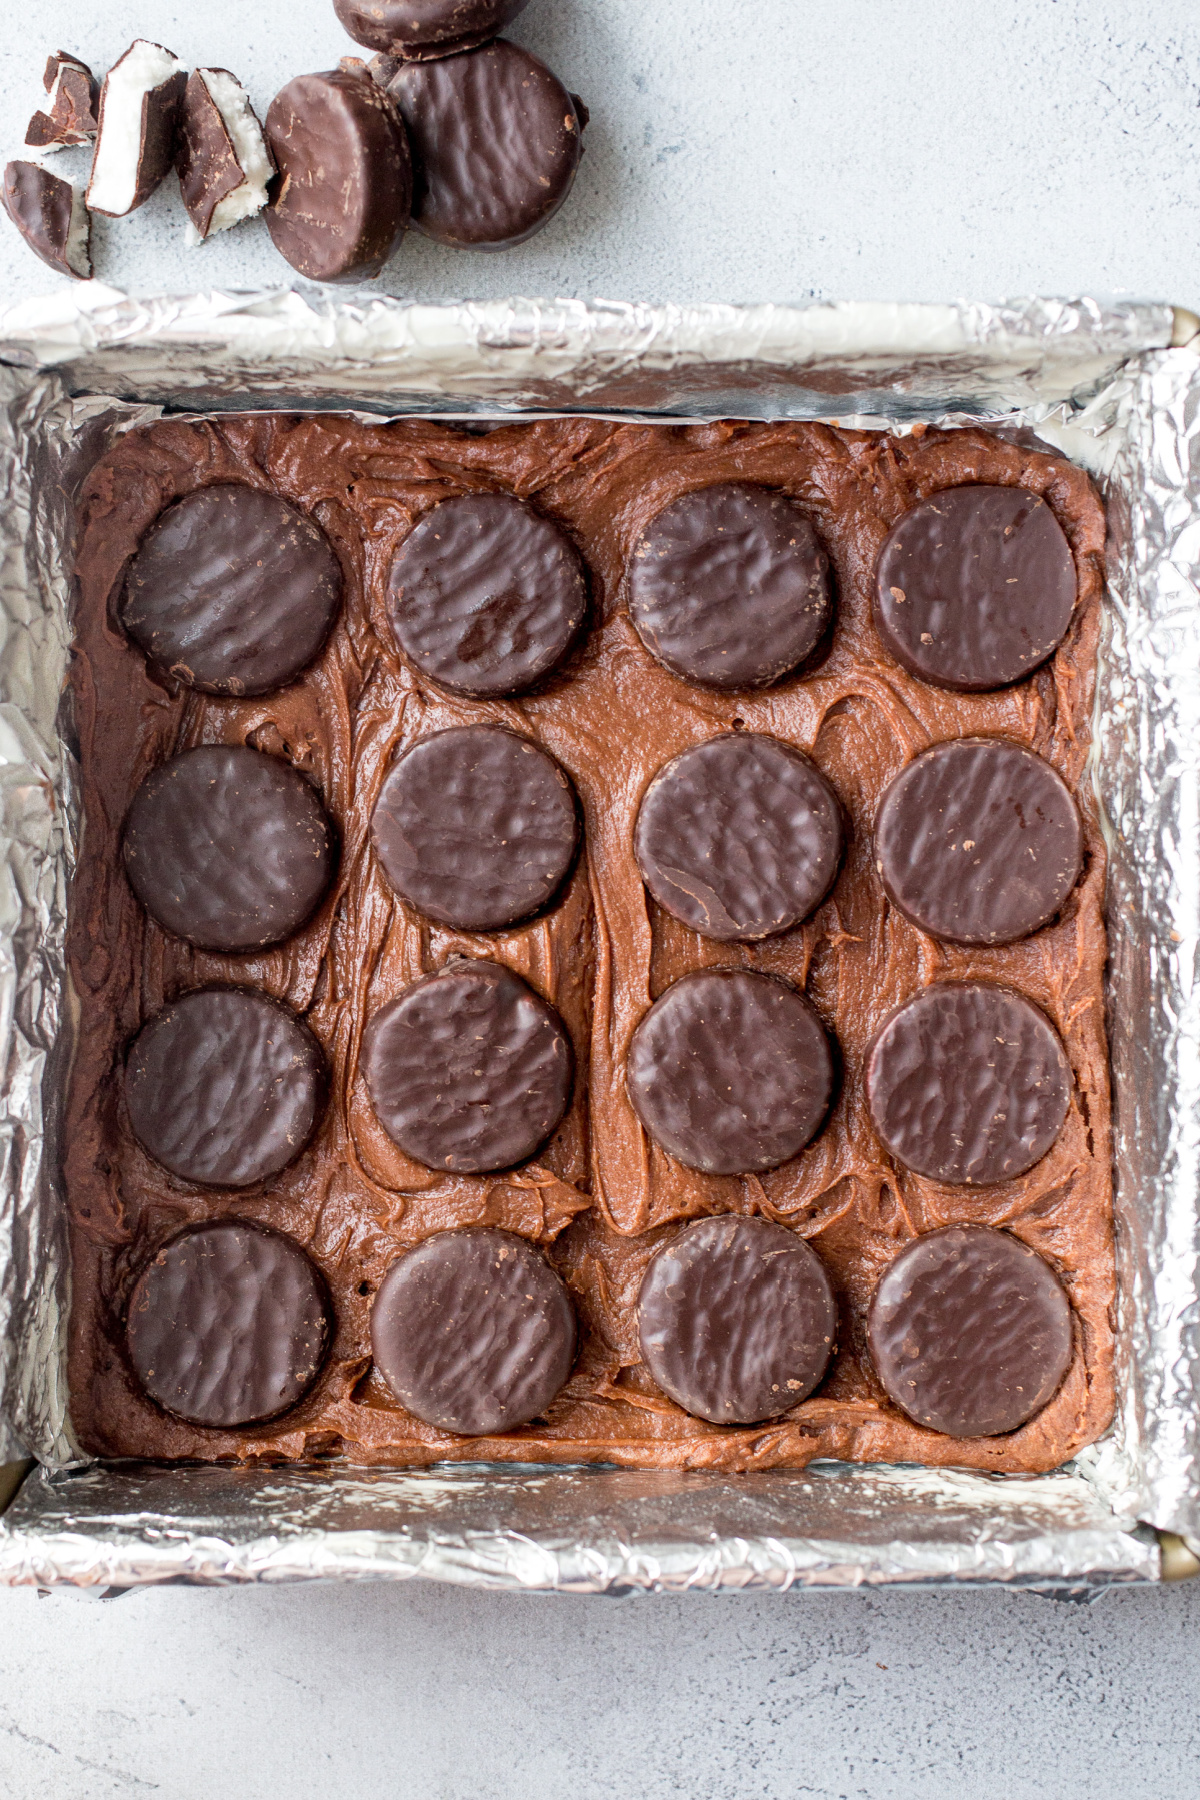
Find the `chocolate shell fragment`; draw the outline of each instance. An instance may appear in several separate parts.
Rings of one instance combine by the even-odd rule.
[[[389,576],[389,600],[393,625],[400,648],[422,674],[455,693],[485,698],[527,691],[565,658],[581,627],[587,610],[587,588],[581,558],[562,528],[508,494],[472,494],[444,501],[424,515],[399,549]]]
[[[732,1175],[771,1170],[798,1154],[820,1130],[832,1099],[835,1071],[832,1045],[819,1017],[806,997],[785,980],[754,971],[709,969],[690,973],[677,980],[650,1008],[634,1032],[627,1059],[626,1083],[632,1105],[650,1136],[682,1164],[708,1173]]]
[[[1060,1281],[1043,1258],[1006,1232],[976,1225],[958,1225],[932,1232],[911,1243],[886,1270],[877,1287],[869,1312],[868,1339],[872,1361],[888,1396],[918,1424],[957,1438],[996,1435],[1017,1429],[1046,1406],[1062,1382],[1072,1359],[1071,1307]]]
[[[327,1354],[331,1333],[330,1302],[323,1278],[304,1251],[286,1236],[240,1220],[219,1220],[190,1227],[163,1246],[136,1281],[129,1302],[126,1339],[130,1362],[145,1393],[167,1411],[198,1426],[222,1430],[270,1419],[294,1406],[314,1383]]]
[[[5,167],[3,179],[3,201],[6,212],[33,253],[56,272],[84,280],[92,278],[90,248],[90,220],[81,190],[41,166],[25,161],[12,161]]]
[[[1059,774],[1039,756],[1018,744],[994,739],[962,739],[933,746],[906,767],[885,793],[875,822],[875,851],[880,878],[891,901],[922,930],[946,941],[972,946],[1010,943],[1037,931],[1057,914],[1080,875],[1083,847],[1082,823],[1075,801]]]
[[[268,187],[276,168],[245,90],[229,71],[222,69],[196,69],[189,76],[181,107],[176,164],[194,241],[200,242],[254,215],[268,203]]]
[[[497,1228],[466,1228],[434,1234],[393,1264],[381,1283],[371,1309],[371,1343],[376,1366],[398,1400],[418,1418],[444,1431],[473,1437],[511,1431],[544,1413],[567,1380],[574,1359],[577,1333],[574,1309],[564,1284],[539,1251],[517,1235]]]
[[[529,0],[334,0],[334,11],[347,33],[360,45],[404,59],[421,60],[443,57],[487,43],[524,10]]]
[[[582,151],[583,124],[572,95],[537,57],[502,38],[480,49],[437,61],[403,63],[387,85],[403,117],[412,147],[414,178],[412,224],[422,233],[446,245],[497,251],[523,242],[543,228],[563,204],[573,184]]]
[[[101,92],[97,141],[87,193],[88,209],[110,216],[123,216],[143,205],[159,186],[174,165],[180,111],[188,76],[173,53],[154,43],[138,39],[129,48],[107,74]]]
[[[213,694],[238,697],[272,692],[295,679],[318,655],[338,613],[342,592],[342,568],[324,531],[297,508],[269,492],[243,484],[225,483],[195,490],[167,508],[146,533],[128,571],[120,611],[122,623],[155,666],[183,684]]]
[[[886,539],[876,567],[875,622],[886,648],[908,671],[934,684],[963,692],[989,691],[1024,679],[1051,656],[1068,630],[1078,589],[1071,547],[1046,500],[1021,488],[978,484],[939,491],[902,515]]]
[[[26,146],[51,151],[63,148],[84,146],[94,140],[97,132],[100,85],[86,64],[68,53],[61,51],[48,58],[43,79],[49,98],[48,110],[36,112],[30,120],[25,139]]]
[[[634,853],[644,881],[659,904],[693,930],[716,940],[757,940],[786,930],[813,912],[829,892],[837,873],[843,849],[842,816],[837,797],[825,777],[801,751],[773,737],[737,731],[685,750],[656,774],[641,802],[634,833]]]
[[[397,758],[383,784],[371,820],[372,839],[391,887],[428,918],[462,929],[488,931],[504,929],[541,911],[558,892],[573,862],[580,834],[578,805],[570,781],[556,761],[532,741],[500,726],[477,725],[450,729],[419,740]]]
[[[335,863],[335,832],[315,789],[288,763],[245,746],[205,745],[181,753],[149,774],[138,789],[126,819],[123,843],[125,870],[137,898],[160,926],[202,948],[239,954],[283,941],[307,922],[328,889]]]
[[[266,138],[278,172],[265,218],[276,249],[302,275],[317,282],[362,279],[377,275],[400,245],[409,217],[413,174],[407,138],[392,101],[361,64],[347,58],[336,70],[300,76],[288,83],[273,100],[266,117]]]
[[[872,1121],[886,1148],[906,1167],[939,1183],[980,1185],[1012,1179],[1033,1167],[1052,1147],[1066,1118],[1072,1087],[1071,1069],[1056,1031],[1037,1006],[1011,989],[984,982],[933,983],[894,1011],[874,1039],[866,1061],[865,1084]]]
[[[214,987],[186,993],[145,1023],[131,1047],[125,1071],[125,1097],[133,1132],[149,1155],[181,1180],[224,1188],[245,1188],[280,1172],[303,1151],[318,1123],[327,1086],[324,1055],[312,1032],[285,1007],[268,996],[234,988]]]
[[[690,681],[724,690],[760,687],[775,682],[811,655],[833,617],[829,562],[811,523],[788,496],[747,483],[723,483],[686,494],[659,513],[638,539],[629,573],[629,616],[646,647],[671,671]]]
[[[818,1256],[795,1232],[762,1219],[722,1216],[699,1220],[668,1240],[655,1254],[642,1281],[638,1301],[639,1338],[646,1365],[657,1383],[687,1412],[717,1424],[752,1423],[777,1416],[803,1401],[821,1381],[834,1347],[838,1315],[832,1283]]]
[[[371,1018],[364,1033],[361,1067],[379,1122],[404,1152],[429,1168],[474,1174],[511,1167],[530,1159],[558,1127],[571,1097],[574,1069],[573,1045],[556,1010],[519,976],[496,962],[458,959],[415,982]]]

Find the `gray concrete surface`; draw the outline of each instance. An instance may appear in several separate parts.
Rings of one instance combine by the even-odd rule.
[[[84,1800],[155,1792],[169,1800],[377,1800],[548,1800],[559,1797],[874,1800],[1188,1800],[1199,1791],[1200,1588],[1115,1593],[1090,1610],[1021,1595],[842,1595],[612,1602],[481,1595],[417,1585],[399,1588],[147,1592],[103,1604],[68,1595],[0,1594],[0,1790],[11,1800]],[[594,109],[586,160],[572,202],[532,244],[497,257],[449,253],[413,237],[383,277],[388,291],[425,298],[559,293],[640,299],[985,298],[1031,291],[1129,293],[1200,305],[1200,15],[1193,0],[561,0],[535,0],[512,34],[544,54]],[[0,146],[18,149],[46,51],[62,45],[105,67],[137,33],[167,43],[187,61],[232,65],[262,107],[285,78],[350,51],[325,0],[250,9],[235,0],[41,0],[36,10],[8,0],[0,43]],[[178,200],[165,192],[131,221],[103,225],[97,255],[103,280],[139,292],[282,283],[289,275],[257,224],[194,253],[184,249]],[[0,301],[42,294],[54,282],[0,220]]]
[[[569,294],[651,300],[892,299],[990,298],[1021,293],[1126,292],[1200,306],[1200,9],[1188,0],[715,0],[534,0],[511,33],[542,55],[593,108],[585,158],[572,200],[530,244],[496,255],[447,250],[412,235],[381,280],[388,291],[420,298]],[[287,78],[354,51],[326,0],[249,8],[237,0],[41,0],[37,10],[6,0],[0,44],[0,148],[13,154],[38,99],[44,54],[62,44],[103,70],[137,34],[165,43],[189,64],[227,64],[244,80],[261,113]],[[102,280],[141,293],[284,283],[290,275],[259,222],[187,251],[174,181],[130,220],[97,222],[97,270]],[[54,281],[0,219],[0,294],[34,296]]]
[[[1194,1800],[1199,1784],[1200,1591],[1113,1593],[1091,1609],[1025,1595],[806,1595],[616,1601],[480,1594],[417,1585],[390,1588],[140,1592],[109,1603],[20,1592],[0,1597],[0,1783],[9,1800],[103,1800],[153,1794],[174,1800],[685,1800]]]

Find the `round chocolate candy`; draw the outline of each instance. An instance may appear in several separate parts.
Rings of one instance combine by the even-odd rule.
[[[270,1419],[294,1406],[312,1386],[325,1359],[332,1333],[330,1301],[324,1280],[306,1253],[290,1238],[242,1220],[217,1220],[191,1226],[165,1244],[136,1280],[129,1303],[126,1331],[129,1358],[142,1388],[159,1406],[192,1424],[215,1429],[229,1429]]]
[[[768,1170],[797,1155],[815,1137],[828,1111],[834,1087],[834,1051],[818,1015],[805,996],[780,978],[752,971],[708,969],[682,976],[653,1004],[635,1030],[628,1053],[626,1077],[630,1100],[649,1135],[678,1162],[707,1173],[729,1175]]]
[[[445,60],[402,63],[386,89],[397,104],[410,138],[414,169],[412,224],[424,234],[444,244],[486,250],[501,250],[527,240],[548,223],[570,192],[581,155],[584,122],[575,99],[537,56],[503,39]]]
[[[775,1417],[804,1400],[822,1379],[835,1343],[837,1310],[831,1281],[820,1259],[798,1234],[763,1219],[724,1216],[705,1218],[683,1229],[656,1252],[641,1283],[638,1304],[639,1335],[644,1359],[655,1381],[687,1412],[717,1424],[746,1424]]]
[[[413,185],[409,143],[393,102],[362,65],[349,58],[339,69],[295,77],[271,101],[264,132],[278,171],[264,216],[275,248],[303,276],[318,281],[364,279],[376,276],[399,246],[408,222]]]
[[[886,648],[907,670],[930,683],[965,692],[984,692],[1024,679],[1051,656],[1068,629],[1077,594],[1075,566],[1067,540],[1046,500],[1019,487],[971,485],[940,491],[905,513],[888,534],[877,564],[875,620]]]
[[[376,1366],[399,1401],[418,1418],[442,1430],[472,1437],[511,1431],[542,1414],[568,1379],[576,1350],[576,1319],[567,1289],[539,1251],[515,1234],[495,1228],[470,1227],[431,1236],[391,1266],[380,1285],[371,1310],[372,1349]]]
[[[132,1130],[144,1149],[167,1170],[187,1181],[222,1188],[245,1188],[281,1171],[300,1154],[316,1128],[325,1094],[326,1068],[321,1048],[310,1030],[281,1004],[264,995],[225,986],[188,992],[145,1023],[131,1047],[125,1071],[125,1094]]]
[[[981,1185],[1017,1177],[1033,1167],[1052,1147],[1067,1116],[1073,1076],[1059,1037],[1045,1015],[1025,997],[997,984],[964,982],[931,984],[894,1011],[873,1040],[865,1067],[866,1094],[875,1129],[892,1155],[907,1168],[942,1184]]]
[[[699,934],[721,940],[757,940],[790,928],[815,910],[834,883],[843,850],[842,812],[832,787],[813,763],[797,748],[765,735],[740,732],[719,736],[680,754],[658,771],[641,802],[634,833],[634,853],[645,883],[661,906]]]
[[[259,695],[288,684],[317,656],[334,622],[341,598],[343,571],[324,531],[298,509],[274,495],[243,484],[221,484],[194,491],[170,506],[149,529],[130,565],[121,606],[122,623],[152,662],[188,686],[223,696]]]
[[[493,38],[524,10],[529,0],[334,0],[334,11],[348,34],[361,45],[408,60],[435,59],[477,47]]]
[[[719,689],[755,688],[775,682],[814,650],[833,614],[829,562],[810,521],[788,496],[751,484],[732,482],[697,490],[673,502],[644,530],[636,544],[629,575],[629,614],[641,639],[657,660],[685,679]]]
[[[579,814],[571,782],[555,760],[530,740],[500,726],[478,725],[449,729],[420,740],[398,755],[384,782],[372,816],[370,832],[390,885],[425,916],[450,926],[475,931],[495,931],[531,917],[551,902],[571,867],[579,840]]]
[[[1039,756],[1016,744],[993,739],[964,739],[935,745],[906,767],[886,791],[874,825],[877,868],[888,897],[910,920],[935,937],[965,945],[1006,944],[1033,933],[1056,915],[1079,876],[1084,842],[1079,812],[1069,790],[1055,770]]]
[[[475,1174],[510,1167],[531,1158],[558,1126],[570,1101],[574,1069],[572,1043],[556,1010],[514,972],[494,962],[456,959],[435,973],[421,978],[371,1017],[364,1035],[362,1065],[370,1097],[383,1127],[405,1153],[432,1169]]]
[[[917,1238],[891,1263],[878,1284],[869,1312],[868,1339],[872,1361],[888,1396],[918,1424],[957,1438],[997,1435],[1018,1428],[1043,1408],[1060,1386],[1072,1359],[1071,1308],[1055,1273],[1039,1255],[1006,1232],[978,1225],[956,1225]]]
[[[484,698],[526,691],[562,660],[582,625],[588,605],[583,563],[566,533],[527,504],[505,494],[473,494],[444,501],[424,516],[399,549],[390,572],[389,595],[393,625],[401,648],[422,675],[457,693]]]
[[[127,875],[140,902],[162,927],[204,949],[236,953],[262,948],[288,938],[307,921],[328,889],[335,863],[335,832],[315,789],[288,763],[245,746],[204,745],[179,754],[147,776],[134,796],[124,827],[124,858]]]

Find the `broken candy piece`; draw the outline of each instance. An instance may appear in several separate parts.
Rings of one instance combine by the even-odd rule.
[[[436,59],[477,47],[491,40],[524,10],[529,0],[333,0],[335,13],[348,34],[360,44],[408,60]]]
[[[336,70],[300,76],[288,83],[273,100],[266,118],[266,137],[279,173],[265,217],[275,247],[302,276],[322,282],[376,276],[398,246],[408,222],[412,193],[412,170],[407,138],[393,100],[376,84],[360,61],[346,58]]]
[[[94,140],[97,130],[99,84],[87,65],[68,53],[60,51],[48,59],[44,76],[44,86],[50,98],[47,111],[37,111],[30,120],[25,141],[28,146],[50,150],[84,145]]]
[[[245,90],[229,71],[221,69],[196,69],[188,79],[180,111],[176,160],[184,204],[189,216],[189,239],[196,244],[259,212],[268,200],[268,184],[276,169]]]
[[[97,144],[87,196],[88,209],[113,217],[123,216],[141,206],[157,189],[173,165],[179,114],[187,79],[185,70],[172,52],[145,40],[136,40],[107,74],[101,92]]]
[[[35,163],[14,160],[6,166],[3,179],[3,202],[6,210],[29,247],[41,260],[56,271],[85,280],[93,276],[90,255],[90,220],[81,190]]]

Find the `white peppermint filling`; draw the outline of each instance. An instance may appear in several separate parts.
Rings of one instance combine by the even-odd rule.
[[[142,100],[183,66],[172,53],[146,40],[137,40],[109,72],[104,83],[102,122],[97,142],[87,199],[91,209],[115,216],[127,214],[136,199],[141,151]]]
[[[260,211],[268,200],[268,184],[274,173],[261,127],[251,108],[246,92],[239,82],[225,70],[203,69],[198,71],[219,111],[234,148],[244,178],[240,186],[230,192],[215,207],[209,227],[208,236],[228,229]],[[188,235],[189,243],[202,241],[193,226]]]

